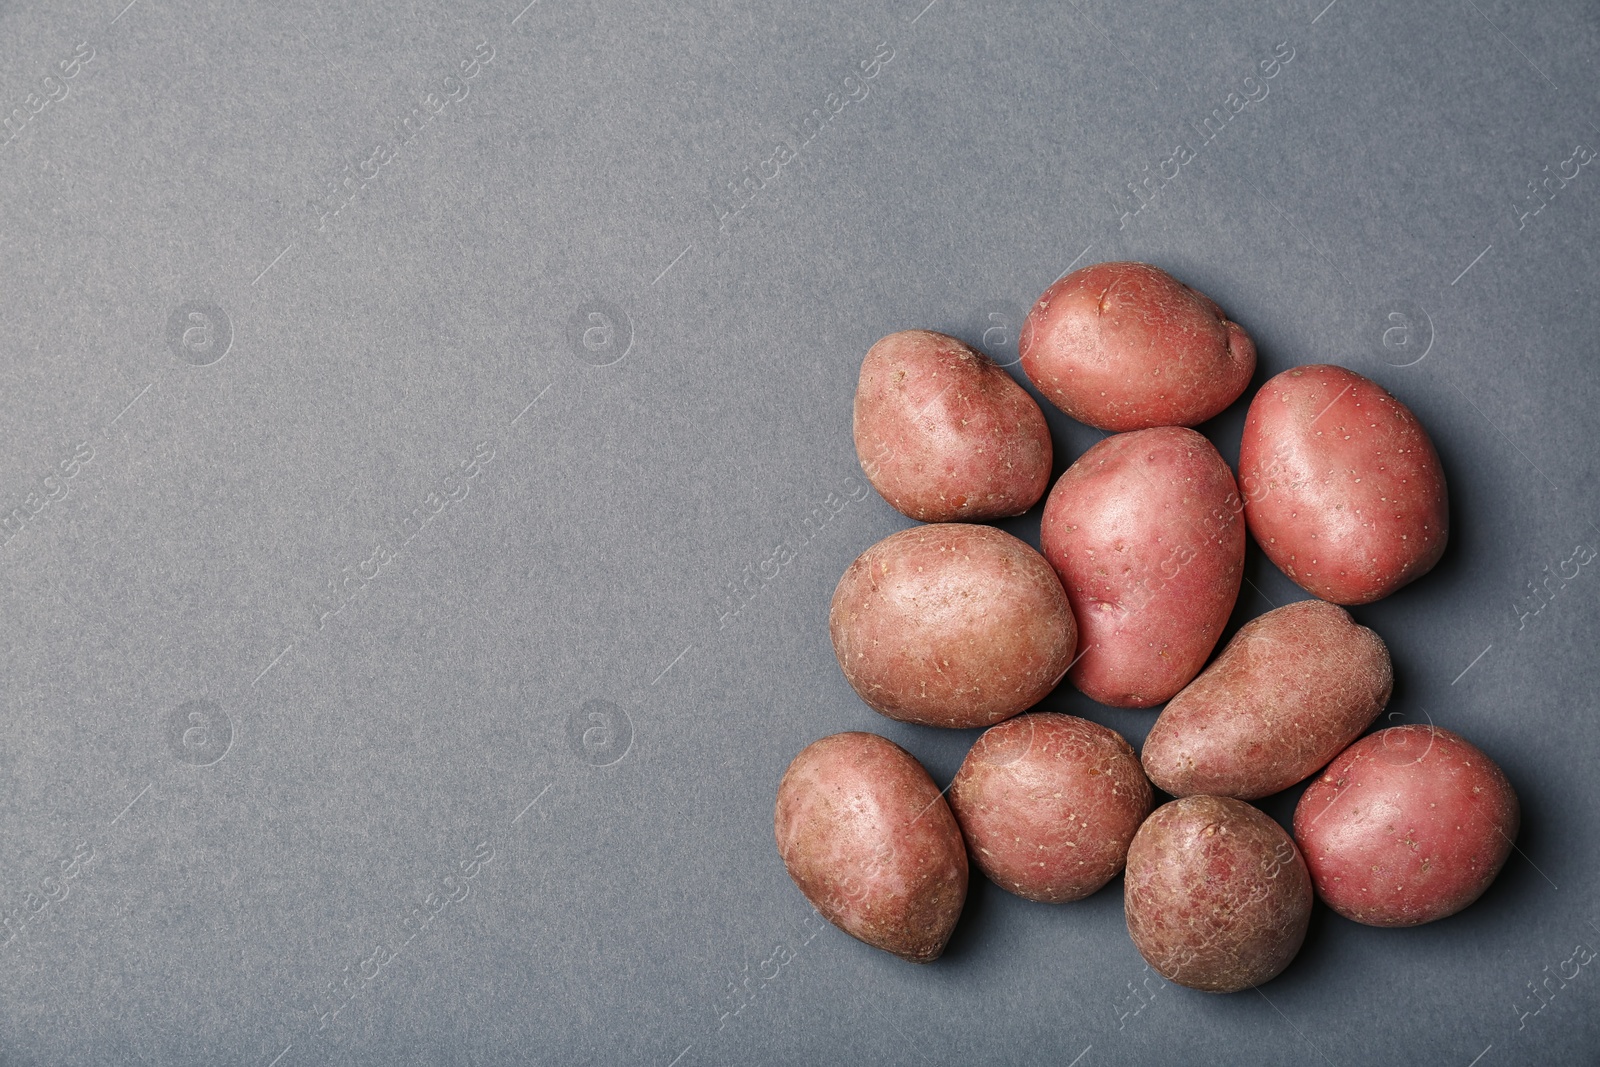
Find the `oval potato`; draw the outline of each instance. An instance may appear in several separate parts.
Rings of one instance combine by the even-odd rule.
[[[778,849],[789,874],[818,912],[849,935],[912,962],[927,963],[941,955],[963,907],[968,883],[968,860],[959,828],[937,786],[914,757],[887,739],[868,733],[847,731],[812,742],[793,759],[778,787],[774,827]]]
[[[1090,721],[1064,714],[1034,713],[1010,719],[985,731],[968,753],[948,792],[949,802],[966,839],[972,860],[993,882],[1027,899],[1052,903],[1078,900],[1095,892],[1123,869],[1130,840],[1152,808],[1152,789],[1132,748],[1120,734]]]
[[[1249,530],[1269,558],[1290,578],[1316,596],[1342,605],[1365,604],[1384,597],[1430,570],[1443,554],[1448,537],[1448,498],[1442,466],[1427,433],[1410,410],[1379,385],[1343,367],[1310,365],[1290,369],[1269,380],[1251,401],[1240,447],[1240,479],[1245,491],[1245,514]]]
[[[1215,992],[1231,992],[1262,984],[1281,972],[1299,951],[1308,926],[1313,894],[1307,867],[1290,836],[1269,817],[1241,800],[1192,795],[1163,805],[1141,826],[1129,849],[1125,882],[1125,911],[1129,933],[1144,959],[1167,979],[1192,988]]]
[[[1212,300],[1155,267],[1137,262],[1108,262],[1085,267],[1058,280],[1044,292],[1026,318],[1019,340],[1022,367],[1030,380],[1054,405],[1081,422],[1109,431],[1127,431],[1159,426],[1193,426],[1220,413],[1244,391],[1254,372],[1257,352],[1244,328],[1229,320]]]
[[[1089,449],[1059,479],[1049,495],[1041,521],[1040,546],[1065,586],[1079,629],[1080,658],[1068,674],[1076,688],[1101,703],[1124,707],[1146,707],[1165,702],[1202,669],[1233,609],[1243,574],[1245,534],[1233,473],[1206,437],[1182,427],[1162,427],[1109,436]]]
[[[1072,661],[1078,632],[1066,593],[1051,566],[1025,542],[990,526],[949,523],[914,527],[887,537],[856,558],[839,581],[830,607],[829,630],[841,668],[854,690],[876,711],[902,721],[945,727],[987,726],[1032,707],[1055,687]]]
[[[1295,809],[1294,828],[1320,897],[1336,912],[1355,921],[1374,926],[1409,926],[1434,921],[1466,908],[1488,888],[1509,856],[1521,822],[1517,795],[1496,763],[1456,733],[1429,725],[1404,725],[1376,731],[1345,750],[1306,790]]]
[[[1370,629],[1357,625],[1344,609],[1317,599],[1282,606],[1254,619],[1240,629],[1216,660],[1168,703],[1147,736],[1141,753],[1144,769],[1156,786],[1176,796],[1203,794],[1252,799],[1274,794],[1308,777],[1329,762],[1374,721],[1388,701],[1394,679],[1386,644]]]
[[[976,521],[1023,514],[1042,497],[1049,484],[1053,455],[1051,438],[1042,412],[1034,399],[1003,370],[986,357],[955,338],[925,330],[907,330],[888,335],[873,345],[863,361],[854,402],[853,430],[858,456],[870,481],[887,502],[905,515],[924,522]]]

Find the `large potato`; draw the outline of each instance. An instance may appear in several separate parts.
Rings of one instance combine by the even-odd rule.
[[[1080,269],[1056,281],[1041,296],[1025,321],[1019,340],[1022,367],[1030,380],[1055,406],[1080,421],[1105,430],[1126,431],[1168,425],[1193,426],[1220,413],[1242,393],[1253,375],[1256,361],[1255,345],[1241,326],[1227,319],[1216,303],[1155,267],[1133,262],[1107,262]]]
[[[1448,916],[1468,906],[1488,888],[1508,857],[1521,822],[1518,798],[1498,765],[1454,732],[1427,725],[1404,725],[1377,731],[1345,750],[1304,792],[1294,815],[1295,836],[1305,854],[1319,895],[1336,912],[1358,922],[1378,926],[1412,926]]]
[[[1069,601],[1049,563],[1023,541],[992,527],[951,523],[916,527],[893,534],[862,553],[841,577],[832,601],[829,622],[834,649],[847,680],[867,704],[893,719],[949,728],[987,726],[1025,710],[1050,693],[1071,663],[1078,635]]]
[[[1240,800],[1193,795],[1163,805],[1142,825],[1129,848],[1125,884],[1125,912],[1130,935],[1145,960],[1165,978],[1196,989],[1230,993],[1266,982],[1284,969],[1302,947],[1314,898],[1306,865],[1288,834],[1265,814]]]
[[[1130,840],[1152,808],[1152,790],[1130,745],[1116,732],[1081,718],[1057,713],[1036,713],[1017,717],[988,729],[972,746],[949,790],[949,802],[966,839],[972,859],[991,880],[1026,899],[1054,903],[1078,900],[1095,892],[1123,869]]]
[[[871,483],[893,507],[912,518],[928,522],[975,521],[1022,514],[1042,497],[1049,483],[1053,452],[1047,424],[1037,403],[1001,368],[954,337],[923,330],[908,330],[889,335],[872,346],[863,362],[854,403],[854,438],[860,460]]]
[[[1431,569],[1443,553],[1448,535],[1447,491],[1440,461],[1426,432],[1410,410],[1377,384],[1340,366],[1310,365],[1291,369],[1270,379],[1251,401],[1241,442],[1240,470],[1248,528],[1269,558],[1288,576],[1314,595],[1343,605],[1365,604],[1385,596]]]
[[[1110,436],[1089,449],[1059,478],[1046,503],[1041,524],[1041,548],[1065,585],[1079,629],[1081,657],[1068,675],[1076,687],[1095,700],[1115,706],[1146,707],[1168,700],[1199,672],[1218,639],[1235,603],[1243,573],[1245,534],[1233,473],[1209,441],[1191,429],[1163,427]]]
[[[1394,675],[1385,643],[1371,630],[1356,624],[1344,609],[1317,599],[1286,605],[1249,621],[1233,638],[1217,659],[1165,706],[1141,749],[1144,768],[1155,785],[1176,796],[1203,794],[1252,799],[1276,793],[1315,773],[1354,740],[1377,717],[1389,699]]]
[[[792,761],[779,784],[775,812],[775,837],[786,869],[805,896],[825,918],[857,939],[913,962],[928,963],[940,956],[962,910],[968,885],[968,860],[959,828],[938,787],[914,757],[887,739],[861,731],[828,736],[809,745]]]

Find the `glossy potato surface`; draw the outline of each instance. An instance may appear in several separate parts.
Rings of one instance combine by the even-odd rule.
[[[871,483],[890,505],[908,516],[925,522],[974,521],[1019,515],[1036,503],[1048,487],[1053,455],[1050,433],[1037,402],[1000,367],[956,338],[925,330],[909,330],[890,334],[874,344],[863,361],[854,402],[853,433],[859,459]]]
[[[1249,530],[1265,553],[1284,573],[1312,594],[1338,604],[1359,605],[1380,599],[1430,570],[1443,553],[1448,537],[1448,500],[1443,470],[1430,438],[1412,412],[1379,385],[1343,367],[1310,364],[1285,371],[1265,383],[1250,403],[1240,448],[1240,475]]]
[[[1242,327],[1228,319],[1213,301],[1158,268],[1137,262],[1108,262],[1085,267],[1058,280],[1043,293],[1027,317],[1019,339],[1022,366],[1030,381],[1056,406],[1078,420],[1107,431],[1128,431],[1157,426],[1194,426],[1220,413],[1243,392],[1255,370],[1255,345]]]
[[[928,963],[940,956],[964,905],[968,881],[968,857],[956,822],[938,788],[913,756],[886,739],[869,733],[849,732],[828,736],[807,746],[792,762],[779,783],[774,824],[778,849],[790,876],[819,913],[851,936],[912,962]]]

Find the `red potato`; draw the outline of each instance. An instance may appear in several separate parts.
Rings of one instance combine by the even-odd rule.
[[[1124,707],[1146,707],[1165,702],[1201,670],[1233,609],[1243,574],[1245,534],[1235,482],[1227,464],[1204,436],[1182,427],[1162,427],[1111,436],[1089,449],[1059,479],[1049,495],[1041,521],[1041,548],[1065,586],[1079,629],[1080,657],[1068,676],[1078,689],[1101,703]]]
[[[1163,805],[1141,826],[1129,849],[1125,882],[1125,912],[1130,935],[1144,959],[1168,980],[1203,991],[1232,992],[1263,983],[1280,973],[1299,951],[1307,929],[1314,894],[1305,863],[1288,834],[1263,812],[1237,799],[1193,795]]]
[[[1078,632],[1066,593],[1047,561],[1024,542],[993,527],[951,523],[914,527],[889,536],[859,556],[840,579],[831,604],[829,622],[834,649],[847,680],[864,701],[882,714],[903,721],[946,727],[987,726],[1032,707],[1055,687],[1072,661]]]
[[[1412,926],[1442,918],[1467,907],[1489,887],[1508,857],[1520,825],[1518,797],[1499,767],[1477,748],[1453,732],[1428,725],[1402,725],[1375,732],[1345,750],[1303,794],[1294,815],[1294,834],[1305,854],[1319,895],[1339,915],[1373,926]]]
[[[957,824],[938,787],[914,757],[887,739],[868,733],[847,731],[812,742],[791,762],[778,787],[774,824],[777,846],[789,875],[821,915],[853,937],[912,962],[929,963],[941,955],[964,904],[969,874],[966,850]]]
[[[1240,480],[1245,490],[1245,514],[1249,529],[1268,557],[1290,578],[1316,596],[1339,604],[1356,605],[1378,600],[1430,570],[1442,555],[1448,538],[1448,500],[1443,470],[1429,437],[1412,412],[1379,385],[1343,367],[1308,364],[1269,379],[1253,399],[1247,415],[1240,451]]]
[[[1166,705],[1144,742],[1141,762],[1154,784],[1176,796],[1203,794],[1252,799],[1274,794],[1317,772],[1365,730],[1388,703],[1394,679],[1386,644],[1371,630],[1356,624],[1344,609],[1317,599],[1281,606],[1248,622],[1232,639],[1215,661]]]
[[[1151,265],[1132,262],[1107,262],[1086,267],[1057,280],[1041,296],[1026,319],[1019,339],[1021,363],[1030,381],[1055,405],[1075,419],[1104,430],[1127,431],[1167,425],[1193,426],[1220,413],[1242,394],[1255,371],[1255,345],[1242,327],[1228,319],[1212,300]]]
[[[1153,793],[1131,746],[1116,732],[1073,715],[1036,713],[1013,718],[984,732],[970,750],[949,790],[949,801],[976,864],[993,882],[1027,899],[1051,903],[1079,900],[1095,892],[1123,869],[1130,840],[1151,809]]]
[[[871,483],[891,506],[910,517],[925,522],[976,521],[1023,514],[1038,501],[1048,487],[1053,454],[1047,423],[1037,403],[1004,370],[956,338],[924,330],[908,330],[889,335],[872,346],[863,362],[854,403],[853,432],[859,459]]]

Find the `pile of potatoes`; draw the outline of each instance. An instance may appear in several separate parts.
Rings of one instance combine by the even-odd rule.
[[[1341,916],[1375,926],[1412,926],[1460,911],[1484,892],[1506,860],[1519,826],[1518,799],[1498,766],[1459,735],[1430,725],[1367,731],[1390,699],[1393,675],[1385,642],[1343,609],[1380,599],[1429,571],[1448,540],[1447,490],[1437,452],[1412,412],[1376,383],[1337,365],[1298,366],[1269,379],[1249,403],[1236,474],[1196,426],[1240,397],[1256,370],[1252,339],[1212,301],[1153,266],[1115,261],[1064,275],[1037,300],[1020,335],[1021,368],[1037,390],[1069,416],[1109,432],[1049,487],[1053,446],[1041,408],[1004,370],[954,337],[913,329],[882,338],[864,357],[854,409],[854,440],[869,480],[890,505],[923,524],[893,534],[859,555],[840,580],[829,611],[832,642],[845,677],[867,705],[895,720],[949,728],[985,727],[945,792],[904,748],[869,732],[838,733],[812,743],[793,760],[778,786],[774,831],[786,870],[820,913],[849,934],[912,962],[939,957],[963,908],[971,863],[999,886],[1034,901],[1081,900],[1123,873],[1127,928],[1140,954],[1167,979],[1204,991],[1239,991],[1277,976],[1301,948],[1315,894]],[[1211,659],[1241,589],[1247,532],[1277,567],[1314,596],[1253,618]],[[1029,711],[1065,679],[1096,702],[1132,710],[1164,705],[1139,754],[1119,733],[1076,716]],[[1249,802],[1315,777],[1295,810],[1292,836]],[[1022,514],[1046,495],[1039,550],[982,521]],[[1155,808],[1155,787],[1176,798]]]

